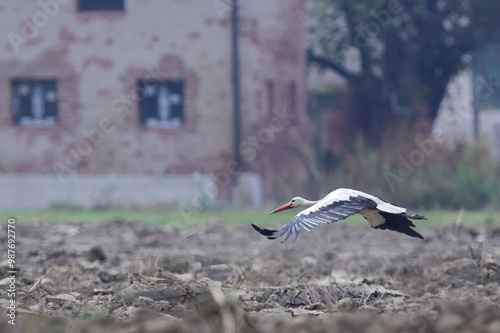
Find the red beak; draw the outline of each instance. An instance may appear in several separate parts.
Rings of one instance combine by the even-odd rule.
[[[292,208],[290,204],[291,203],[288,203],[276,209],[269,213],[269,215],[280,212],[281,211]]]

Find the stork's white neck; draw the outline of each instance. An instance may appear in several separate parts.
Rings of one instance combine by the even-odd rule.
[[[308,207],[312,206],[319,202],[320,201],[315,201],[305,200],[305,206]]]
[[[296,207],[309,207],[319,202],[320,201],[312,201],[299,197],[294,199],[296,200]]]

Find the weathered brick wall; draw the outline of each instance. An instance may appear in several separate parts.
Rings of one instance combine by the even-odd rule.
[[[71,172],[82,174],[183,174],[195,172],[218,174],[232,173],[233,136],[230,59],[230,14],[227,0],[128,0],[125,12],[77,12],[76,0],[19,0],[0,4],[0,29],[4,36],[0,51],[0,138],[2,145],[0,172],[19,173],[56,173],[63,176]],[[264,176],[265,192],[269,195],[273,189],[272,180],[283,169],[282,162],[298,165],[294,175],[305,181],[307,176],[296,154],[290,152],[290,148],[307,142],[308,123],[305,111],[305,62],[304,53],[303,0],[242,1],[240,35],[242,107],[242,141],[253,142],[243,155],[244,170],[258,172]],[[185,124],[178,129],[152,129],[139,124],[136,81],[149,78],[185,79]],[[58,80],[59,124],[48,128],[28,128],[12,123],[10,80],[17,77],[38,78],[54,78]],[[267,82],[274,82],[274,108],[278,114],[290,104],[289,88],[292,81],[295,88],[293,117],[279,116],[269,112]]]

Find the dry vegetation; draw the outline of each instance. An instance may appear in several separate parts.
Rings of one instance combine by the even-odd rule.
[[[470,210],[485,209],[498,206],[500,196],[497,190],[500,185],[500,170],[497,163],[492,160],[489,151],[480,144],[474,147],[458,146],[453,150],[443,148],[432,140],[423,136],[417,132],[401,133],[402,128],[387,138],[379,148],[371,148],[360,139],[351,141],[349,146],[343,153],[336,155],[323,155],[323,192],[328,193],[332,189],[340,187],[355,188],[407,207],[431,209],[449,209],[458,210],[462,208]],[[414,138],[413,142],[407,138]]]

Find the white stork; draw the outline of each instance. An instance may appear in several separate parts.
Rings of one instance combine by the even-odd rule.
[[[272,211],[268,214],[273,214],[287,209],[299,207],[309,207],[299,213],[291,220],[278,230],[264,229],[252,224],[254,229],[269,239],[275,239],[287,234],[284,241],[289,240],[293,234],[295,243],[300,237],[300,230],[303,229],[309,231],[321,224],[328,224],[342,220],[354,214],[359,213],[367,220],[371,227],[378,229],[387,229],[396,231],[412,237],[425,238],[420,234],[409,227],[416,227],[409,219],[427,219],[419,214],[409,215],[406,212],[406,208],[399,207],[389,203],[369,194],[351,189],[342,188],[335,190],[319,201],[311,201],[298,197],[293,198],[290,202]]]

